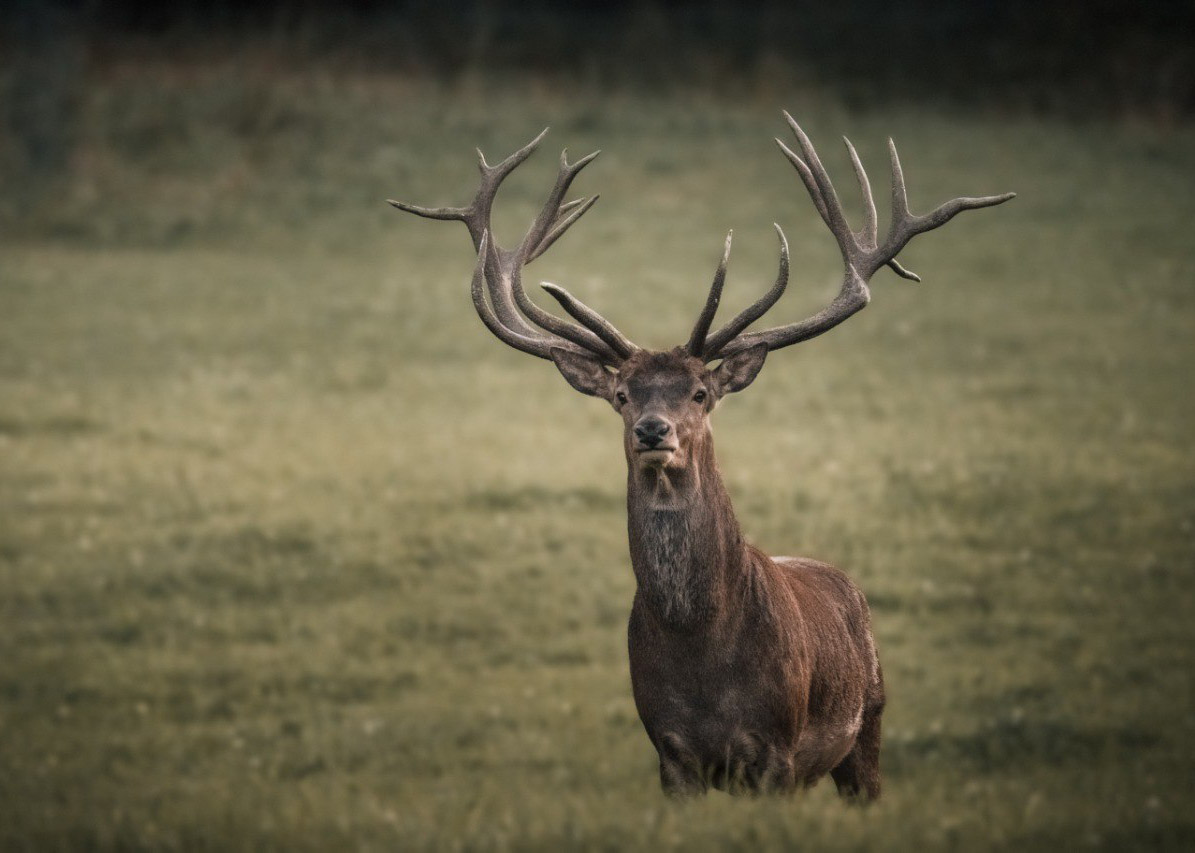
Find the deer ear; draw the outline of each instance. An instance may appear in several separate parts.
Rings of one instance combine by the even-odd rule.
[[[763,365],[768,351],[767,342],[761,342],[747,349],[730,356],[722,361],[711,373],[711,380],[718,396],[739,391],[749,386],[756,377]]]
[[[582,353],[557,347],[551,347],[549,351],[552,360],[560,372],[572,387],[584,394],[601,398],[611,401],[613,392],[614,378],[599,359]]]

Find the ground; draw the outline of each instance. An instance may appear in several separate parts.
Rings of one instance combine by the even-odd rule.
[[[75,173],[0,233],[0,849],[792,849],[1191,849],[1195,517],[1189,372],[1195,355],[1195,251],[1190,236],[1195,139],[1189,130],[1071,124],[906,107],[858,112],[810,94],[740,101],[547,91],[515,82],[501,92],[316,71],[281,77],[224,66],[112,72],[88,91]],[[834,244],[770,137],[784,133],[781,106],[804,122],[852,211],[857,200],[837,134],[849,133],[882,189],[887,135],[899,143],[915,211],[957,194],[1020,193],[1008,206],[966,214],[901,255],[923,285],[877,273],[870,308],[822,338],[771,356],[758,382],[714,414],[720,462],[748,536],[771,553],[810,555],[843,566],[868,594],[887,683],[883,800],[866,810],[841,806],[829,782],[795,799],[665,801],[630,695],[624,633],[634,584],[626,551],[620,424],[604,404],[574,394],[549,364],[506,349],[483,329],[467,297],[473,258],[463,226],[422,221],[387,208],[384,198],[463,204],[474,184],[473,145],[502,156],[550,124],[554,131],[499,199],[498,238],[513,241],[551,182],[556,150],[606,149],[577,185],[604,198],[525,278],[560,282],[648,347],[684,341],[731,227],[736,241],[723,309],[729,317],[774,278],[774,219],[793,243],[794,280],[774,319],[797,320],[833,297],[841,269]]]

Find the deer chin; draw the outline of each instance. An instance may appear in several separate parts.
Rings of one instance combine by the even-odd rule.
[[[678,448],[657,448],[653,449],[646,449],[636,450],[636,457],[641,467],[660,468],[667,466],[673,460],[677,453]]]

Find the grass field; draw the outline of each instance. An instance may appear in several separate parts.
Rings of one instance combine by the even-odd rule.
[[[1192,849],[1195,742],[1195,463],[1191,451],[1195,354],[1195,132],[912,111],[850,113],[832,100],[794,92],[736,102],[546,90],[528,81],[443,88],[389,78],[169,65],[113,70],[87,90],[75,174],[18,214],[8,207],[0,241],[0,850],[670,849]],[[463,204],[474,184],[473,145],[502,156],[551,123],[545,150],[516,174],[499,202],[498,235],[512,241],[551,182],[556,150],[606,149],[577,186],[604,199],[527,277],[562,282],[645,346],[670,347],[687,337],[729,227],[736,232],[726,314],[768,287],[775,270],[774,219],[788,231],[797,273],[776,319],[804,317],[833,295],[841,272],[835,246],[770,137],[781,133],[780,106],[802,119],[852,205],[850,171],[836,136],[849,134],[882,187],[885,137],[897,138],[916,210],[956,195],[1018,191],[1011,205],[965,215],[901,256],[925,284],[877,275],[871,308],[820,340],[772,356],[760,379],[715,415],[720,461],[747,533],[770,552],[817,556],[846,567],[869,595],[890,697],[885,720],[885,798],[867,810],[841,806],[828,782],[795,799],[665,801],[630,695],[624,636],[633,587],[626,546],[620,424],[604,405],[573,393],[550,365],[509,350],[484,331],[466,295],[472,259],[464,229],[398,214],[383,199]]]

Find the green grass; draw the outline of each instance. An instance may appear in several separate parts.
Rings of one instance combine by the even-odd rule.
[[[111,73],[88,89],[78,170],[39,205],[5,217],[0,279],[0,849],[232,849],[1191,849],[1192,819],[1195,503],[1190,370],[1195,361],[1194,134],[907,111],[855,113],[800,92],[770,103],[542,91],[528,82],[458,90],[315,70],[290,76],[171,66]],[[461,204],[473,187],[472,145],[501,156],[552,123],[546,151],[518,172],[500,201],[499,236],[511,240],[548,187],[556,148],[607,150],[577,186],[604,199],[527,277],[561,281],[645,345],[667,347],[686,338],[729,226],[737,232],[726,312],[767,287],[775,271],[774,219],[788,230],[797,273],[776,320],[804,317],[834,294],[840,269],[835,247],[773,143],[782,105],[799,115],[851,202],[849,167],[834,138],[848,132],[882,186],[884,137],[899,141],[915,209],[955,195],[1018,190],[1010,206],[966,215],[902,255],[924,285],[878,274],[871,308],[821,340],[773,356],[758,382],[715,415],[721,463],[748,534],[770,552],[814,555],[845,566],[869,594],[891,698],[885,720],[885,798],[865,811],[841,806],[828,782],[795,799],[665,801],[630,697],[624,630],[634,584],[626,553],[620,423],[601,403],[575,395],[548,364],[511,351],[485,333],[466,296],[472,261],[464,229],[397,214],[382,199]]]

